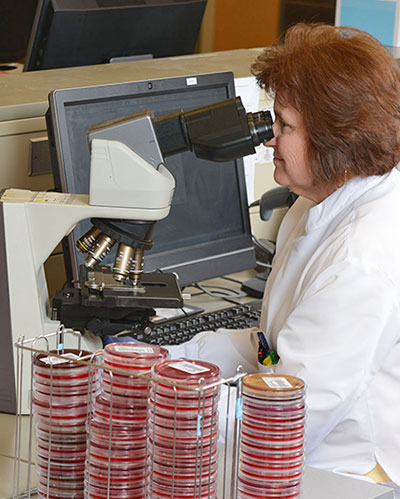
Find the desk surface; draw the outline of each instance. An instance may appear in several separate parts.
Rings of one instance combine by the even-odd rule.
[[[189,305],[191,304],[202,308],[207,312],[211,312],[231,306],[234,304],[221,298],[216,298],[203,293],[198,289],[191,286],[186,287],[182,293],[190,295],[185,299],[185,303]],[[256,276],[257,272],[254,270],[250,270],[231,275],[225,278],[221,277],[208,280],[201,284],[207,289],[212,292],[218,293],[222,292],[219,288],[225,288],[235,293],[241,293],[240,289],[241,283]],[[232,295],[231,294],[231,299],[236,302],[245,303],[257,299],[246,295],[240,299]]]
[[[387,487],[367,482],[359,479],[309,467],[305,467],[301,499],[393,499],[393,491]]]

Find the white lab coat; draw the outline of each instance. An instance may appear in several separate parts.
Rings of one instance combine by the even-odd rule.
[[[307,404],[306,461],[309,465],[337,472],[363,474],[369,472],[378,462],[393,482],[400,485],[400,172],[395,169],[383,177],[353,178],[318,205],[300,197],[286,215],[279,230],[276,255],[264,296],[260,328],[266,333],[269,343],[280,354],[280,361],[274,368],[274,372],[298,376],[307,383]],[[186,346],[178,346],[173,354],[206,359],[215,362],[225,369],[229,358],[232,366],[245,361],[250,372],[256,369],[256,343],[253,331],[249,330],[241,335],[239,348],[237,332],[221,331],[218,348],[212,346],[218,333],[201,333]]]
[[[393,482],[400,484],[400,172],[396,169],[383,177],[353,178],[318,205],[300,198],[286,216],[280,228],[273,270],[267,284],[260,327],[267,333],[272,347],[278,351],[281,360],[274,371],[302,377],[307,386],[307,464],[337,472],[367,474],[378,461]]]

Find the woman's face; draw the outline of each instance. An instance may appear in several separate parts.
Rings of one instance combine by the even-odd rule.
[[[274,138],[264,143],[265,146],[273,148],[274,152],[273,162],[275,166],[274,177],[275,181],[280,185],[289,187],[294,193],[312,200],[318,203],[324,199],[334,190],[325,186],[319,186],[315,185],[312,173],[310,169],[307,148],[307,134],[302,116],[296,109],[289,105],[285,105],[275,99],[274,109],[275,115],[275,120],[273,126]]]

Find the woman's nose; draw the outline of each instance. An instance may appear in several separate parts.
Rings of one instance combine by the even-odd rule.
[[[274,132],[274,135],[270,140],[266,141],[264,141],[263,145],[266,147],[272,147],[276,145],[276,137]]]
[[[278,133],[278,127],[275,121],[272,125],[273,137],[269,140],[264,142],[264,146],[268,147],[272,147],[276,145],[276,137]]]

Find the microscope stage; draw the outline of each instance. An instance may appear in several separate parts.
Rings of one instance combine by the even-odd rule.
[[[81,270],[80,275],[82,299],[84,304],[88,305],[92,305],[97,301],[113,302],[113,306],[130,307],[138,307],[143,308],[154,307],[179,308],[183,306],[183,300],[179,286],[175,275],[170,273],[143,273],[139,287],[131,285],[131,281],[125,282],[119,282],[114,280],[112,272],[108,267],[99,270],[89,271],[85,268]]]
[[[168,273],[143,273],[140,287],[136,287],[115,281],[112,276],[112,272],[108,267],[97,270],[91,270],[81,266],[80,271],[80,280],[81,288],[69,288],[56,291],[53,300],[53,313],[56,319],[67,327],[83,330],[87,329],[95,334],[114,334],[122,330],[145,326],[150,317],[155,314],[154,308],[182,308],[184,304],[181,292],[175,275]]]

